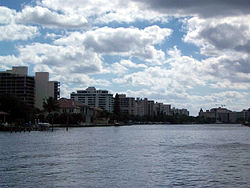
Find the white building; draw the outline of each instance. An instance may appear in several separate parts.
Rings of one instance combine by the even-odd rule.
[[[82,102],[84,104],[94,107],[100,108],[109,112],[113,112],[113,106],[114,102],[113,98],[113,94],[110,93],[106,90],[96,90],[96,88],[94,87],[89,87],[85,90],[78,90],[77,93],[73,92],[72,94],[71,92],[71,99]]]
[[[43,102],[46,98],[53,97],[54,99],[58,99],[60,97],[59,82],[55,81],[49,81],[49,73],[47,72],[36,72],[35,75],[35,107],[41,109],[43,108]]]

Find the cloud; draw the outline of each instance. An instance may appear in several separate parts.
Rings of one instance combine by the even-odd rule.
[[[151,90],[157,90],[162,89],[170,91],[178,91],[177,94],[181,90],[191,89],[193,87],[198,85],[203,86],[205,85],[205,81],[200,78],[201,72],[197,70],[199,70],[200,62],[190,57],[186,56],[181,56],[181,52],[175,47],[175,48],[169,50],[167,54],[171,54],[171,57],[166,60],[166,62],[170,68],[166,68],[164,65],[160,66],[153,66],[143,69],[145,70],[135,72],[122,76],[124,77],[112,79],[116,83],[121,83],[134,86],[135,87],[146,87]]]
[[[236,1],[220,0],[221,1],[213,0],[205,1],[187,0],[183,1],[179,0],[133,0],[134,2],[138,2],[142,8],[149,10],[153,10],[157,12],[169,14],[168,15],[184,16],[197,15],[201,17],[221,17],[234,15],[238,15],[249,14],[250,12],[250,2],[246,0],[240,0]]]
[[[108,86],[111,90],[127,88],[125,92],[135,97],[140,96],[172,104],[172,106],[190,108],[193,112],[203,105],[207,108],[211,107],[218,102],[225,104],[234,109],[238,109],[248,103],[250,83],[250,28],[249,23],[250,15],[249,2],[241,0],[229,2],[224,0],[218,1],[200,1],[188,0],[184,1],[160,0],[131,0],[127,1],[119,0],[110,1],[104,0],[91,1],[87,0],[42,0],[34,2],[35,6],[26,6],[20,11],[12,10],[6,7],[0,7],[0,41],[7,41],[13,44],[15,40],[19,40],[15,47],[17,55],[0,56],[0,69],[7,69],[14,65],[33,65],[35,71],[47,71],[51,73],[51,79],[62,81],[62,91],[64,96],[69,92],[84,88],[90,85],[99,85],[103,88]],[[183,55],[180,49],[185,46],[178,42],[178,46],[169,46],[168,39],[174,32],[173,39],[181,34],[179,29],[184,33],[183,42],[196,45],[200,50],[198,54],[199,58],[195,59],[192,55]],[[183,29],[170,24],[158,23],[167,21],[175,15],[183,25]],[[162,26],[173,27],[174,31]],[[42,37],[34,38],[40,34]]]
[[[83,46],[87,49],[95,51],[96,53],[113,55],[128,56],[133,56],[141,58],[151,63],[161,64],[164,59],[165,59],[165,55],[163,51],[155,49],[154,45],[162,43],[167,37],[171,35],[172,30],[165,28],[160,28],[159,26],[153,25],[141,30],[137,28],[114,28],[106,27],[98,28],[94,30],[88,31],[84,33],[74,32],[68,36],[55,41],[55,44],[62,45],[72,45]]]
[[[248,23],[250,16],[230,16],[232,17],[218,18],[209,18],[207,19],[196,17],[191,18],[186,20],[187,33],[184,37],[184,41],[197,45],[201,50],[201,54],[208,56],[202,60],[202,66],[200,66],[204,75],[210,76],[209,80],[213,82],[212,87],[222,86],[220,87],[230,89],[228,88],[246,89],[250,87],[245,84],[250,82],[250,63],[249,65],[250,59],[249,49],[250,39],[250,27]]]
[[[43,64],[48,65],[51,67],[67,67],[67,72],[72,73],[86,73],[86,74],[99,72],[102,68],[102,63],[101,59],[99,55],[89,50],[85,50],[84,47],[78,48],[71,46],[62,46],[46,44],[36,43],[32,43],[34,44],[23,46],[19,46],[18,49],[20,54],[19,56],[23,61],[28,62],[34,64]]]
[[[0,6],[0,41],[8,41],[21,40],[25,40],[32,39],[40,34],[38,28],[34,26],[28,26],[20,24],[16,24],[15,21],[16,15],[16,11],[8,8],[6,7]]]
[[[137,21],[144,21],[146,20],[152,22],[160,21],[161,22],[166,22],[167,20],[165,13],[161,13],[150,10],[143,9],[137,2],[131,1],[115,0],[111,1],[105,0],[90,1],[86,0],[77,0],[79,1],[71,0],[64,1],[60,0],[42,0],[41,5],[50,9],[54,9],[54,10],[63,12],[70,15],[78,15],[83,16],[93,23],[96,24],[102,24],[114,22],[123,23],[129,23]]]
[[[126,73],[128,70],[126,67],[118,63],[113,63],[113,65],[112,63],[110,67],[108,67],[108,69],[109,71],[115,74],[121,75]]]
[[[28,65],[26,64],[19,58],[13,55],[8,55],[6,56],[0,56],[0,69],[7,70],[7,69],[11,69],[12,66],[21,66]]]
[[[135,63],[130,60],[126,60],[124,59],[120,61],[120,64],[126,67],[131,68],[147,68],[147,65],[143,64],[139,64]]]
[[[240,16],[236,17],[216,18],[207,19],[203,19],[198,17],[194,17],[190,19],[187,19],[186,23],[187,33],[184,38],[184,41],[187,42],[193,43],[201,48],[201,53],[205,55],[211,56],[223,54],[228,51],[233,52],[239,52],[248,53],[250,48],[249,49],[250,39],[250,27],[248,23],[250,18],[250,16]]]
[[[12,10],[6,7],[2,6],[0,6],[0,24],[9,24],[13,22],[14,17],[16,13],[16,11],[14,10]]]
[[[109,80],[103,79],[97,79],[93,77],[93,74],[98,74],[103,72],[102,63],[102,58],[96,53],[90,50],[86,50],[83,48],[77,48],[70,46],[62,46],[47,44],[37,43],[33,43],[28,45],[22,46],[17,46],[19,54],[16,56],[0,56],[0,62],[1,64],[0,69],[6,69],[12,67],[10,66],[24,65],[28,66],[32,65],[34,72],[39,71],[45,71],[50,73],[51,80],[57,80],[61,82],[68,90],[67,91],[72,91],[72,88],[77,87],[77,88],[86,87],[89,85],[99,85],[103,87],[111,85]],[[1,62],[4,62],[3,65]]]
[[[33,26],[29,26],[13,24],[8,24],[10,25],[0,25],[0,33],[1,33],[0,37],[0,41],[8,41],[21,40],[25,40],[32,39],[40,34],[40,33],[37,27]]]
[[[85,17],[74,14],[60,14],[47,8],[39,6],[33,7],[26,6],[21,12],[17,13],[16,20],[17,23],[33,24],[37,24],[41,25],[45,27],[54,28],[69,28],[67,29],[74,28],[79,28],[86,27],[86,26],[88,22]]]

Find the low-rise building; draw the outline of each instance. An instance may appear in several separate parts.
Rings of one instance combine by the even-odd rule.
[[[81,112],[81,108],[76,104],[74,100],[70,99],[62,98],[61,97],[58,101],[59,108],[59,112],[62,113],[79,113]]]
[[[87,125],[90,125],[94,123],[96,123],[96,121],[100,121],[100,118],[98,118],[99,113],[103,112],[103,109],[98,108],[94,107],[91,107],[82,103],[78,101],[73,101],[75,100],[71,99],[62,98],[58,100],[59,109],[59,113],[76,114],[80,114],[84,117],[85,121],[80,123]]]

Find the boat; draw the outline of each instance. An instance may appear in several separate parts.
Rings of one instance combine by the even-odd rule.
[[[243,125],[248,126],[250,127],[250,122],[246,121],[243,123]]]
[[[40,121],[37,125],[38,129],[41,130],[48,130],[51,126],[49,123],[41,122]]]
[[[120,126],[120,123],[117,122],[113,125],[116,126]]]

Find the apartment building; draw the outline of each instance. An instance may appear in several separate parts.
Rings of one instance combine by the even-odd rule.
[[[113,112],[113,105],[114,103],[113,94],[110,93],[106,90],[96,90],[96,88],[94,87],[88,87],[87,89],[83,90],[79,90],[75,93],[76,92],[72,92],[70,96],[73,100],[82,102],[84,104],[94,107],[100,108],[109,112]]]
[[[1,72],[0,73],[0,94],[4,94],[17,97],[20,101],[25,103],[29,106],[33,107],[35,102],[35,82],[34,77],[26,75],[28,74],[28,68],[26,67],[12,67],[12,69]]]
[[[49,73],[47,72],[39,72],[35,73],[35,76],[29,76],[28,73],[28,67],[24,66],[18,66],[17,67],[13,67],[11,68],[13,69],[0,72],[0,94],[6,94],[11,95],[16,97],[21,101],[32,107],[35,107],[41,109],[43,108],[43,102],[45,98],[52,97],[58,99],[60,95],[60,83],[56,81],[49,81]]]
[[[120,112],[125,114],[134,115],[135,115],[135,98],[131,97],[126,97],[126,95],[124,94],[119,94],[118,96],[119,98]]]
[[[47,72],[36,72],[35,75],[35,107],[41,109],[43,108],[43,101],[47,98],[52,97],[57,100],[58,99],[60,98],[60,83],[57,81],[49,81],[49,73]]]

